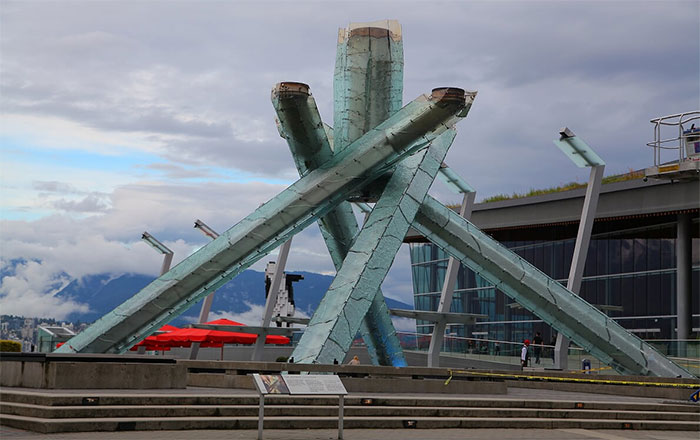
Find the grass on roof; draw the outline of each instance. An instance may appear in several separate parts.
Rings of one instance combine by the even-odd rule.
[[[560,192],[572,190],[586,187],[588,183],[570,182],[559,186],[542,189],[531,189],[525,193],[514,193],[510,195],[502,194],[498,194],[485,199],[480,203],[486,203],[507,200],[524,198],[528,197]],[[644,177],[644,170],[630,170],[628,171],[630,172],[607,176],[602,179],[602,184],[607,184],[640,179]]]

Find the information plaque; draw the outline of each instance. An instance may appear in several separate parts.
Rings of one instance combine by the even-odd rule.
[[[315,395],[319,394],[326,395],[341,395],[348,394],[339,377],[335,375],[288,375],[283,377],[289,390],[290,394],[306,394]]]
[[[261,394],[319,395],[345,395],[347,392],[342,382],[338,376],[334,375],[273,375],[253,374],[256,387]]]
[[[266,395],[284,394],[289,395],[338,395],[339,402],[338,439],[343,439],[343,428],[344,396],[347,392],[339,377],[335,375],[279,375],[253,374],[254,382],[260,396],[258,428],[258,440],[263,440],[264,403]]]
[[[258,391],[262,394],[290,394],[290,390],[288,388],[282,375],[267,375],[253,374],[254,381]]]

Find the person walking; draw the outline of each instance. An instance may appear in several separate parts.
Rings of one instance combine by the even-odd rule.
[[[543,339],[540,332],[538,331],[533,339],[534,349],[535,360],[535,364],[540,364],[540,359],[542,351]]]
[[[522,369],[528,365],[529,355],[529,350],[530,340],[525,338],[524,343],[524,344],[521,350],[521,369]]]

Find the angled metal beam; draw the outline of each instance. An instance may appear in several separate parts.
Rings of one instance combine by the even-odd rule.
[[[487,235],[432,197],[427,196],[415,218],[413,226],[428,239],[449,254],[457,258],[464,264],[503,292],[587,351],[622,374],[653,375],[667,377],[694,377],[690,373],[665,357],[650,345],[626,330],[603,313],[563,286],[540,271],[528,262]]]
[[[275,305],[276,305],[281,282],[284,276],[284,271],[292,240],[292,237],[280,247],[280,249],[275,267],[275,272],[273,276],[267,296],[261,324],[263,328],[268,328],[270,324]],[[267,333],[261,333],[259,337],[257,338],[252,357],[253,361],[261,361]]]
[[[286,316],[277,316],[275,317],[274,317],[273,321],[277,323],[287,323],[294,324],[307,325],[310,320],[309,318],[302,318]]]
[[[567,284],[567,289],[577,294],[580,294],[581,284],[589,247],[591,234],[596,212],[605,164],[591,167],[590,175],[583,206],[582,213],[572,258],[572,263]],[[569,340],[561,333],[557,335],[554,352],[555,356],[554,363],[554,368],[568,369],[568,362]]]
[[[326,294],[321,301],[292,355],[297,363],[331,363],[335,359],[344,359],[360,326],[361,321],[369,309],[398,251],[420,205],[426,195],[455,136],[454,130],[449,130],[432,142],[430,147],[408,158],[397,166],[384,191],[354,242]]]
[[[605,162],[598,156],[596,152],[581,139],[576,136],[567,126],[559,130],[560,138],[553,141],[556,146],[575,164],[580,168],[587,167],[592,167],[605,165]]]
[[[444,162],[441,166],[439,175],[440,179],[448,185],[455,193],[462,194],[473,193],[475,194],[476,190],[470,185],[447,165]]]
[[[418,310],[390,309],[390,313],[395,316],[427,321],[430,322],[443,322],[447,324],[463,324],[472,325],[476,323],[477,319],[487,319],[489,315],[460,313],[444,312],[438,312]]]
[[[211,239],[215,239],[219,237],[219,234],[199,219],[196,219],[193,227],[199,230],[205,235],[211,238]]]
[[[407,105],[386,121],[364,135],[350,146],[267,202],[216,239],[206,245],[59,348],[57,352],[119,353],[124,352],[231,279],[295,234],[329,212],[351,194],[374,180],[406,157],[425,147],[457,121],[471,102],[464,93],[455,93],[453,89],[438,89],[430,96],[421,96]]]
[[[213,301],[215,292],[213,292],[206,296],[202,304],[199,315],[198,320],[200,324],[207,322]],[[215,239],[220,235],[202,221],[197,219],[194,224],[194,228],[198,229],[205,235],[213,239]],[[190,359],[197,359],[200,346],[200,342],[193,342],[190,349]]]
[[[167,272],[170,268],[174,254],[175,253],[159,241],[149,233],[144,231],[142,235],[142,240],[147,243],[156,250],[164,255],[164,256],[160,271],[160,276]]]
[[[552,141],[579,167],[590,167],[591,169],[584,202],[567,284],[567,289],[579,295],[580,291],[596,211],[605,167],[605,162],[597,155],[595,151],[569,129],[565,127],[560,130],[560,139]],[[568,369],[568,361],[569,341],[563,334],[559,333],[556,340],[554,352],[554,368]]]
[[[691,213],[678,213],[676,223],[676,312],[677,320],[676,328],[677,352],[676,356],[685,358],[688,354],[688,341],[691,335],[692,327],[692,244],[693,239]]]
[[[452,302],[459,269],[461,268],[460,262],[455,258],[450,255],[443,283],[440,299],[437,310],[440,313],[449,313]],[[455,173],[450,170],[443,164],[441,170],[449,171],[447,175],[451,183],[459,191],[463,193],[463,199],[460,208],[459,215],[466,219],[470,218],[474,203],[475,197],[475,191]],[[439,358],[444,338],[445,331],[447,323],[445,320],[437,320],[434,325],[428,351],[427,362],[427,367],[439,367]]]
[[[314,99],[307,86],[297,83],[280,83],[272,90],[272,102],[277,114],[278,127],[280,134],[288,143],[300,175],[305,175],[333,156],[332,147],[327,135],[333,131],[323,125]],[[376,365],[406,366],[406,361],[390,317],[387,312],[383,294],[379,290],[369,312],[363,319],[360,332],[365,342],[371,362]],[[349,203],[343,202],[321,219],[318,224],[336,270],[340,269],[359,229],[355,216]]]
[[[163,254],[164,256],[159,275],[162,275],[167,272],[170,268],[174,254],[174,252],[168,248],[145,230],[142,235],[142,240],[146,242],[158,252]],[[138,354],[145,354],[146,349],[145,345],[138,348]]]
[[[229,332],[233,332],[259,335],[258,339],[266,339],[262,336],[273,335],[291,336],[296,330],[292,328],[260,326],[245,326],[227,325],[205,324],[190,324],[188,327],[191,328]]]
[[[353,202],[354,205],[358,207],[363,214],[367,215],[372,211],[372,207],[366,203],[362,202]]]

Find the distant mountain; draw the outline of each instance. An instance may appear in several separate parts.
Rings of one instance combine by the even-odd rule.
[[[41,260],[32,259],[16,258],[18,259],[2,260],[0,258],[0,285],[5,282],[5,279],[9,277],[13,277],[17,276],[17,271],[19,266],[34,264],[41,264]],[[45,291],[59,291],[71,278],[67,273],[63,272],[53,273],[52,282],[44,286]]]
[[[56,296],[90,305],[90,313],[74,313],[67,319],[73,321],[92,322],[113,309],[138,292],[152,281],[153,277],[136,274],[127,274],[119,275],[100,274],[86,276],[79,280],[74,280],[57,293]],[[265,305],[265,292],[264,273],[247,269],[217,291],[212,306],[212,311],[221,312],[240,313],[250,310],[245,303]],[[294,283],[294,296],[296,308],[311,316],[333,280],[333,276],[301,271],[292,273],[304,275],[304,279]],[[174,321],[174,325],[182,325],[189,319],[197,318],[201,307],[201,301]],[[411,305],[386,297],[387,305],[392,308],[414,309]]]

